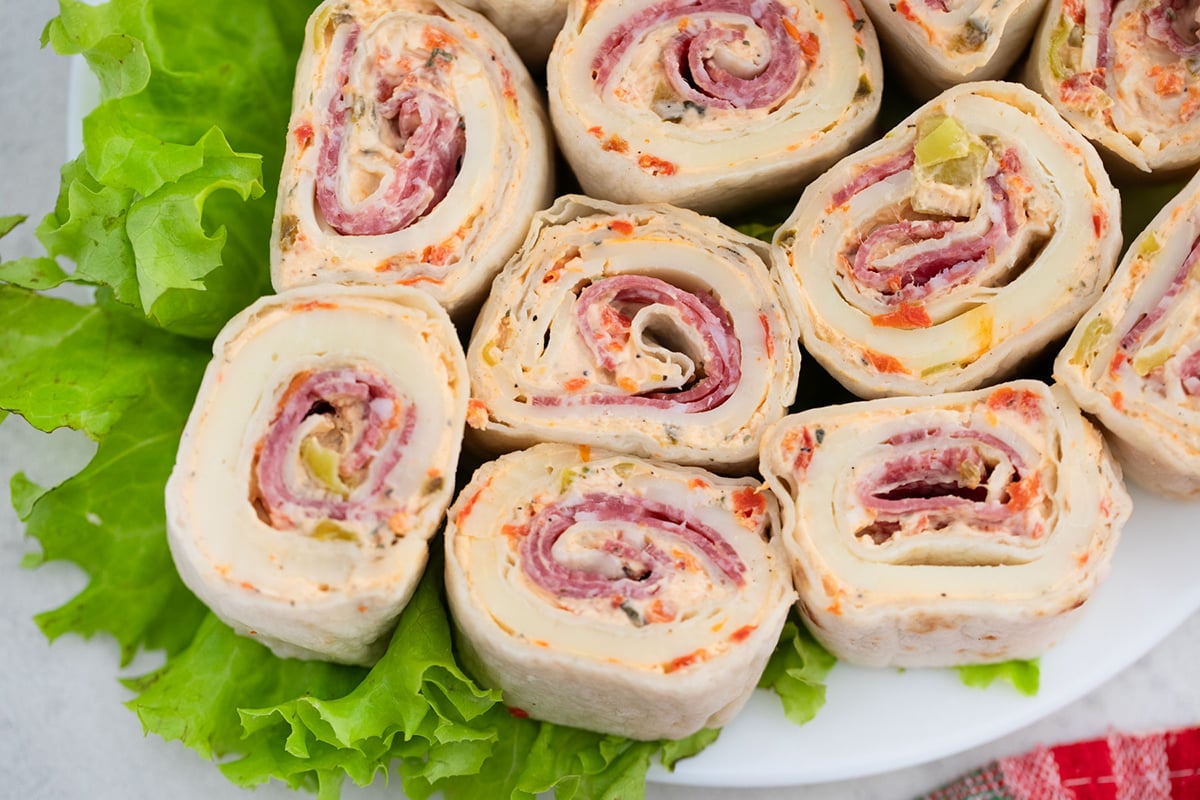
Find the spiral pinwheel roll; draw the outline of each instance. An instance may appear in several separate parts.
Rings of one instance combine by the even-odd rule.
[[[1044,10],[1045,0],[899,0],[863,0],[866,10],[877,27],[889,56],[889,66],[895,66],[908,92],[928,97],[963,82],[1002,78],[1025,49]]]
[[[1035,39],[1024,80],[1050,100],[1066,119],[1112,159],[1111,164],[1145,172],[1166,173],[1195,170],[1200,161],[1200,2],[1192,0],[1051,0]]]
[[[462,4],[481,12],[502,31],[532,70],[536,72],[543,68],[555,38],[563,26],[569,0],[461,0]]]
[[[640,739],[677,738],[724,724],[738,712],[753,689],[778,638],[794,595],[785,564],[768,539],[777,512],[773,498],[754,480],[721,478],[699,469],[662,464],[583,447],[547,443],[507,455],[480,468],[450,508],[445,536],[447,593],[467,664],[485,684],[501,689],[514,714]]]
[[[1171,496],[1192,497],[1200,495],[1200,235],[1200,178],[1198,174],[1155,218],[1129,248],[1104,296],[1082,319],[1055,362],[1055,374],[1085,410],[1095,415],[1112,435],[1115,449],[1129,475],[1150,490]]]
[[[807,350],[853,393],[865,397],[970,389],[1001,376],[1069,330],[1100,293],[1113,271],[1121,242],[1119,200],[1094,149],[1039,96],[1019,85],[985,81],[952,88],[921,108],[879,142],[847,158],[807,188],[794,211],[777,232],[771,256],[796,299],[802,338]]]
[[[799,607],[814,634],[841,660],[871,666],[951,666],[1037,657],[1060,638],[1106,573],[1121,529],[1132,508],[1115,460],[1065,391],[1034,381],[1018,381],[993,388],[932,398],[889,398],[813,410],[784,418],[763,441],[761,470],[782,504],[782,536],[800,596]]]
[[[503,263],[520,243],[527,218],[551,200],[552,174],[548,126],[536,91],[523,64],[497,30],[480,15],[443,0],[327,0],[311,15],[298,68],[272,244],[272,281],[277,290],[316,283],[405,284],[426,290],[453,314],[470,313]]]
[[[798,187],[862,140],[879,111],[882,73],[874,31],[855,0],[575,0],[549,60],[547,75],[551,114],[561,149],[588,195],[624,202],[666,201],[712,214]]]
[[[360,664],[374,663],[423,571],[431,539],[450,501],[467,404],[467,381],[462,351],[446,313],[425,292],[401,287],[307,287],[260,300],[231,320],[220,334],[184,432],[166,493],[168,540],[183,581],[215,614],[240,633],[258,638],[279,655]]]
[[[794,324],[782,301],[777,279],[767,267],[767,246],[704,216],[665,205],[621,205],[568,195],[536,218],[525,244],[497,279],[477,321],[467,353],[472,389],[469,433],[489,450],[516,449],[542,440],[580,443],[673,461],[737,471],[752,468],[762,430],[785,413],[795,394],[800,358]]]

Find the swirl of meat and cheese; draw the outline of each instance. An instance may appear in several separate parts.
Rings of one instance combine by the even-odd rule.
[[[298,68],[272,243],[272,280],[277,290],[315,283],[406,284],[428,291],[453,314],[466,313],[479,302],[492,277],[520,243],[524,220],[550,200],[553,176],[548,128],[541,102],[523,64],[497,30],[480,15],[442,0],[411,0],[388,4],[364,0],[328,0],[311,15]]]
[[[1095,415],[1112,435],[1114,447],[1128,474],[1151,491],[1172,496],[1193,497],[1200,495],[1200,173],[1168,203],[1129,248],[1103,297],[1080,321],[1055,363],[1055,374],[1085,410]]]
[[[956,86],[925,105],[877,143],[845,159],[807,188],[792,215],[777,231],[771,256],[794,296],[805,348],[849,389],[861,397],[971,389],[1005,374],[1071,328],[1099,294],[1113,271],[1120,246],[1120,200],[1093,148],[1040,97],[1017,84],[986,82]]]
[[[1200,162],[1200,0],[1052,0],[1043,17],[1025,73],[1025,82],[1046,96],[1069,122],[1100,148],[1113,165],[1136,171],[1160,173],[1192,172]]]
[[[767,245],[696,213],[664,205],[621,205],[568,195],[535,219],[528,239],[498,277],[478,319],[467,353],[472,383],[471,436],[491,450],[516,449],[542,440],[585,444],[677,462],[735,471],[751,469],[764,427],[782,417],[795,394],[800,362],[795,325],[783,302],[777,278],[767,267]]]
[[[1047,0],[862,0],[890,57],[889,66],[894,66],[909,92],[928,97],[959,83],[1002,78],[1024,52],[1040,19]]]
[[[888,398],[812,410],[785,418],[765,438],[762,449],[762,474],[782,502],[782,536],[800,596],[799,607],[814,634],[841,660],[872,666],[947,666],[1033,658],[1058,641],[1106,573],[1121,529],[1132,508],[1116,462],[1065,391],[1034,381],[1018,381],[993,388],[930,398]]]
[[[466,663],[481,681],[503,691],[506,704],[533,718],[641,739],[676,738],[725,723],[738,712],[755,686],[795,597],[785,565],[769,538],[776,513],[774,501],[755,480],[718,477],[699,469],[658,463],[580,446],[544,444],[506,455],[480,468],[450,508],[446,533],[446,588]]]
[[[624,202],[664,201],[711,213],[762,200],[773,193],[793,191],[863,139],[879,110],[883,76],[874,32],[856,0],[649,0],[580,2],[570,6],[567,22],[552,51],[547,73],[551,115],[561,148],[588,195]]]
[[[230,321],[219,337],[181,441],[166,495],[169,545],[184,582],[223,620],[242,634],[253,636],[281,655],[369,665],[378,657],[425,567],[429,543],[450,501],[467,404],[467,381],[461,345],[445,312],[425,293],[402,287],[307,287],[262,299]]]

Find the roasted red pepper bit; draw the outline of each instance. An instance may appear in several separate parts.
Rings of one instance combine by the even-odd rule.
[[[1009,498],[1008,507],[1013,510],[1024,510],[1032,506],[1040,493],[1040,478],[1036,473],[1010,485],[1008,490]]]
[[[888,327],[902,329],[928,328],[932,326],[932,320],[923,306],[915,304],[903,304],[894,311],[872,316],[870,321],[877,327]]]
[[[988,408],[994,411],[1006,410],[1019,412],[1026,420],[1035,421],[1041,418],[1042,410],[1038,395],[1028,390],[1017,390],[1010,387],[1001,387],[990,394],[987,400]]]
[[[882,354],[869,349],[864,349],[863,354],[868,363],[877,371],[882,373],[909,374],[908,371],[899,360],[892,356],[886,354]]]
[[[766,498],[754,487],[748,487],[735,491],[732,495],[734,514],[745,520],[751,520],[762,515],[766,509]]]

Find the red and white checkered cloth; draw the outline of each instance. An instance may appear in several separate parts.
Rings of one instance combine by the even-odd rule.
[[[1104,738],[1051,747],[1042,747],[1018,756],[999,759],[918,800],[1200,800],[1200,726],[1146,735],[1112,734]]]

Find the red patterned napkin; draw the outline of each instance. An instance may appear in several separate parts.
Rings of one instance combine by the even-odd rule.
[[[1200,800],[1200,726],[1146,735],[1128,735],[1114,733],[1104,738],[1051,747],[1041,747],[1024,754],[994,761],[917,800]]]

